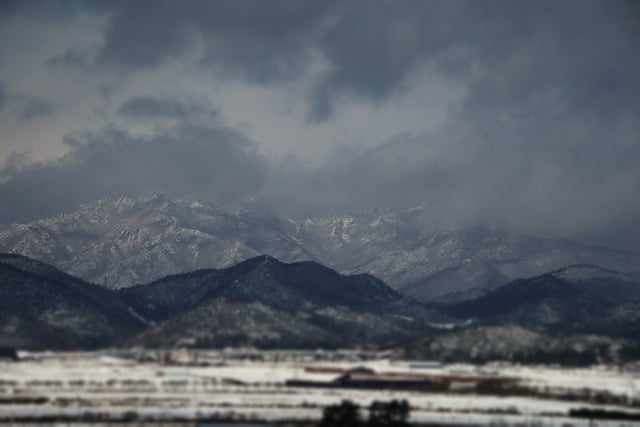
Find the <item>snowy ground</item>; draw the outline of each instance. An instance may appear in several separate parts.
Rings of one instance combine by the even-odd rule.
[[[196,420],[208,418],[221,419],[278,421],[287,420],[317,420],[325,406],[348,399],[365,407],[375,400],[407,399],[411,406],[411,420],[416,423],[495,425],[588,426],[590,420],[569,417],[570,410],[584,408],[640,413],[640,372],[636,369],[604,366],[580,369],[553,367],[528,367],[504,364],[483,365],[422,365],[388,360],[374,354],[344,353],[339,355],[328,353],[271,352],[246,354],[214,352],[177,352],[166,354],[137,352],[130,353],[22,353],[20,362],[0,361],[0,422],[85,418],[97,419]],[[533,391],[531,395],[500,396],[465,392],[440,392],[287,387],[286,380],[332,381],[344,371],[355,367],[367,367],[377,373],[438,376],[515,378],[522,388]],[[598,421],[597,425],[639,425],[632,422],[606,422]],[[592,397],[598,395],[613,397],[605,403]]]

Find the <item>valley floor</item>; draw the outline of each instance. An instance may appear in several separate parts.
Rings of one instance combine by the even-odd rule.
[[[640,425],[640,365],[567,368],[548,366],[525,366],[497,363],[485,365],[443,365],[432,363],[390,360],[385,353],[348,351],[314,352],[236,350],[226,351],[156,351],[130,350],[92,353],[20,353],[20,361],[0,361],[0,423],[57,423],[98,421],[218,423],[228,422],[313,423],[320,418],[324,407],[348,399],[360,405],[365,416],[367,406],[375,400],[407,399],[411,407],[411,422],[417,425],[499,425],[588,426],[598,417],[597,425]]]

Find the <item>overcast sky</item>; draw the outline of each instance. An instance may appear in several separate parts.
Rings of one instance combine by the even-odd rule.
[[[636,1],[524,1],[297,0],[161,1],[4,1],[0,2],[0,222],[24,221],[71,210],[79,203],[107,196],[140,195],[160,191],[171,197],[192,197],[219,204],[247,202],[288,216],[423,205],[426,223],[435,226],[483,225],[547,237],[569,238],[640,252],[640,3]]]

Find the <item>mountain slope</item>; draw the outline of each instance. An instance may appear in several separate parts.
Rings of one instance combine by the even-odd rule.
[[[0,342],[2,346],[32,349],[63,348],[95,348],[113,344],[131,334],[143,329],[144,325],[113,292],[99,286],[92,285],[67,275],[50,266],[18,256],[2,254],[0,258]]]
[[[533,328],[585,332],[595,332],[607,335],[624,336],[632,337],[640,319],[634,312],[640,300],[640,282],[637,275],[621,273],[591,265],[577,265],[568,267],[528,279],[515,281],[478,298],[456,303],[445,309],[450,314],[463,318],[473,318],[496,324],[512,323]]]
[[[389,345],[430,332],[429,321],[446,321],[448,317],[402,296],[379,280],[369,275],[344,276],[315,262],[283,263],[269,256],[258,256],[223,270],[203,270],[166,277],[146,285],[140,285],[116,291],[88,283],[60,271],[49,265],[16,254],[0,254],[0,346],[33,349],[87,349],[118,345],[139,345],[157,347],[190,346],[206,347],[239,346],[280,347],[373,347]]]
[[[198,346],[251,345],[266,347],[342,347],[387,345],[431,330],[428,322],[447,320],[445,316],[402,296],[377,279],[367,275],[346,276],[313,262],[286,264],[268,256],[260,256],[223,270],[206,270],[168,277],[153,283],[120,290],[119,294],[144,316],[160,323],[135,339],[136,344],[159,346],[191,345]]]
[[[551,275],[543,275],[529,279],[515,281],[477,299],[463,302],[456,304],[449,309],[449,313],[460,317],[485,319],[494,323],[510,323],[547,329],[549,328],[565,330],[581,330],[591,323],[590,319],[594,316],[602,315],[610,306],[607,302],[582,290],[579,286],[557,278]]]
[[[260,254],[237,241],[227,240],[191,227],[182,221],[193,219],[198,213],[183,206],[178,206],[158,194],[148,198],[136,200],[124,198],[116,200],[102,200],[82,207],[76,212],[23,225],[13,225],[0,232],[0,249],[29,256],[54,265],[74,275],[89,281],[111,287],[131,286],[136,283],[142,283],[174,273],[193,270],[205,267],[221,267]],[[219,227],[226,226],[225,218],[213,215],[212,219],[219,220]],[[204,225],[215,226],[204,221]]]
[[[637,356],[640,325],[640,299],[626,301],[638,295],[637,275],[620,273],[590,265],[571,266],[529,279],[515,281],[478,298],[447,306],[432,305],[461,320],[456,321],[441,312],[403,296],[372,276],[366,275],[345,276],[314,262],[283,263],[269,256],[259,256],[222,270],[202,270],[163,278],[155,282],[114,291],[85,282],[38,261],[14,254],[0,254],[0,346],[33,349],[81,349],[120,345],[139,345],[149,347],[203,347],[254,346],[262,348],[321,348],[358,347],[373,348],[401,346],[409,357],[423,358],[440,357],[456,360],[479,361],[496,358],[528,362],[563,361],[567,363],[586,363],[600,359],[618,361]],[[480,324],[469,329],[467,319]],[[448,333],[439,329],[439,324],[447,324]]]
[[[598,297],[612,304],[617,304],[626,303],[640,299],[640,275],[625,273],[599,267],[595,265],[572,265],[550,273],[554,277],[561,279],[579,286],[582,290]]]
[[[240,301],[257,301],[275,308],[288,311],[296,311],[308,305],[321,307],[342,306],[352,310],[374,312],[382,312],[401,309],[408,310],[420,309],[424,311],[420,305],[404,297],[373,276],[363,275],[344,276],[326,267],[311,261],[288,264],[269,256],[264,255],[239,263],[224,270],[202,270],[184,274],[169,276],[152,283],[119,290],[119,294],[126,298],[128,302],[138,307],[156,319],[161,318],[171,304],[187,307],[205,298],[220,297]]]
[[[423,323],[420,328],[410,319],[349,310],[343,307],[326,308],[310,307],[297,311],[279,310],[257,301],[241,301],[222,298],[209,298],[194,307],[147,330],[130,341],[130,344],[161,348],[180,347],[209,347],[218,348],[232,346],[251,346],[261,348],[349,348],[357,347],[374,348],[396,344],[401,341],[432,331]]]
[[[478,262],[467,262],[452,267],[448,267],[421,280],[409,283],[402,287],[401,291],[405,294],[424,301],[438,301],[457,302],[475,298],[487,293],[503,284],[509,281],[509,277],[501,272],[497,266],[487,260]]]
[[[606,316],[600,324],[598,330],[602,333],[607,333],[628,338],[640,343],[640,299],[636,301],[615,306],[608,310]]]

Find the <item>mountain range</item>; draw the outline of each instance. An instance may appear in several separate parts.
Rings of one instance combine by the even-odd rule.
[[[80,206],[77,211],[29,223],[0,226],[0,251],[21,254],[53,265],[84,280],[114,289],[150,282],[165,276],[206,268],[223,268],[260,255],[269,255],[285,262],[314,261],[344,274],[369,273],[383,280],[393,288],[419,300],[453,302],[478,297],[516,279],[531,277],[574,264],[592,264],[618,271],[637,272],[640,255],[603,248],[585,246],[575,242],[534,238],[475,227],[459,229],[435,229],[424,225],[422,219],[423,206],[403,211],[388,209],[359,213],[294,219],[236,207],[208,206],[198,202],[172,201],[160,194],[135,198],[104,199]]]
[[[269,256],[259,256],[223,270],[204,270],[168,277],[152,283],[120,290],[119,294],[144,317],[160,324],[137,337],[135,342],[147,346],[170,346],[178,342],[194,346],[251,345],[262,347],[312,346],[324,348],[389,345],[431,329],[428,322],[449,320],[447,316],[401,295],[373,276],[364,274],[345,276],[314,262],[283,263]]]
[[[560,240],[542,239],[479,228],[431,229],[421,220],[425,207],[295,219],[237,207],[208,206],[199,202],[173,201],[159,194],[141,198],[102,199],[79,207],[77,211],[29,223],[0,226],[0,273],[0,346],[36,349],[102,348],[107,346],[192,347],[254,346],[260,348],[390,348],[415,358],[438,357],[470,361],[503,358],[527,361],[565,358],[572,361],[619,360],[635,355],[640,338],[640,255]]]
[[[591,363],[604,360],[619,362],[640,357],[640,281],[637,275],[621,273],[591,265],[572,266],[527,279],[519,279],[475,299],[452,303],[421,303],[394,290],[368,273],[347,276],[314,262],[283,263],[270,256],[258,256],[224,269],[206,269],[164,277],[151,283],[114,290],[83,281],[46,264],[16,254],[0,254],[0,347],[35,349],[87,349],[117,346],[140,346],[149,348],[253,346],[259,348],[354,348],[389,349],[409,358],[470,361],[507,360],[530,362]]]
[[[54,348],[99,348],[113,345],[157,347],[215,347],[249,345],[264,348],[325,348],[391,345],[431,330],[430,322],[442,322],[450,318],[401,295],[376,278],[365,274],[346,276],[313,262],[286,264],[268,256],[259,256],[222,270],[202,270],[167,277],[149,284],[115,290],[91,284],[66,274],[48,265],[19,255],[3,254],[0,258],[0,317],[1,323],[0,346],[35,349]]]

